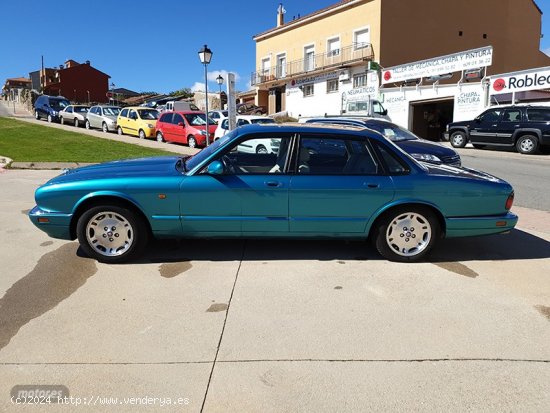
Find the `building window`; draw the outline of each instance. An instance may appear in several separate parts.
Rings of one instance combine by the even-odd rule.
[[[315,69],[314,50],[314,46],[306,46],[304,49],[304,71],[310,71]]]
[[[340,54],[340,39],[338,38],[332,38],[334,39],[329,39],[327,42],[327,52],[328,56],[336,56]]]
[[[302,86],[303,97],[313,96],[314,94],[314,84],[312,83],[310,84],[306,84]]]
[[[370,33],[369,28],[365,28],[354,32],[354,49],[356,50],[368,47],[370,43]]]
[[[278,56],[277,54],[277,59],[276,74],[277,78],[281,78],[286,77],[286,54],[279,54]]]
[[[338,79],[329,79],[331,80],[327,80],[327,93],[331,93],[338,92],[339,88],[339,83]]]
[[[264,58],[263,60],[262,58],[261,67],[262,75],[265,76],[269,74],[270,68],[270,58]]]
[[[365,73],[360,73],[362,74],[357,74],[353,76],[353,88],[362,87],[366,86],[367,84],[367,74]]]

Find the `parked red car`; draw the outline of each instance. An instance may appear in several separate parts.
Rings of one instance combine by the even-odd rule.
[[[189,145],[191,147],[206,146],[206,116],[204,112],[190,111],[180,111],[176,112],[166,112],[161,115],[156,124],[156,133],[157,141],[162,142],[177,142]],[[210,142],[214,141],[214,135],[217,125],[214,120],[208,118],[208,127],[210,135]]]

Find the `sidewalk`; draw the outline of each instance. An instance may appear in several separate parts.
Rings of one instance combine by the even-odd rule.
[[[20,119],[33,119],[33,114],[27,110],[25,106],[17,102],[10,101],[0,100],[0,117],[10,117]]]

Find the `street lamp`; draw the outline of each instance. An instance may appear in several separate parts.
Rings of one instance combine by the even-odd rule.
[[[88,104],[89,106],[90,102],[90,91],[89,90],[85,91],[87,92]]]
[[[198,51],[200,61],[204,65],[205,85],[205,97],[206,131],[206,145],[209,146],[210,142],[208,119],[208,85],[207,87],[208,82],[207,75],[207,66],[210,62],[212,57],[212,51],[208,48],[206,44],[205,44],[202,49]]]
[[[110,86],[111,88],[111,95],[110,102],[112,99],[113,103],[109,102],[112,104],[116,104],[116,100],[114,99],[115,95],[114,92],[115,86],[114,82],[111,82]]]
[[[223,108],[222,102],[222,98],[221,91],[222,85],[224,81],[224,80],[220,73],[216,79],[216,80],[219,86],[219,90],[220,106],[220,110],[224,109]]]

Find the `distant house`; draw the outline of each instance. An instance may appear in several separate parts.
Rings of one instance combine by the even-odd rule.
[[[64,65],[60,65],[59,69],[51,68],[45,68],[39,71],[38,84],[35,84],[37,79],[36,72],[31,72],[30,75],[33,80],[33,89],[40,90],[45,94],[54,95],[62,95],[74,102],[84,103],[93,102],[108,102],[109,82],[110,76],[91,66],[90,61],[83,63],[79,63],[73,60],[67,60]]]
[[[21,78],[12,78],[6,79],[4,86],[2,88],[2,94],[8,99],[18,101],[20,100],[21,93],[26,89],[31,89],[31,80],[27,78],[19,77]]]

